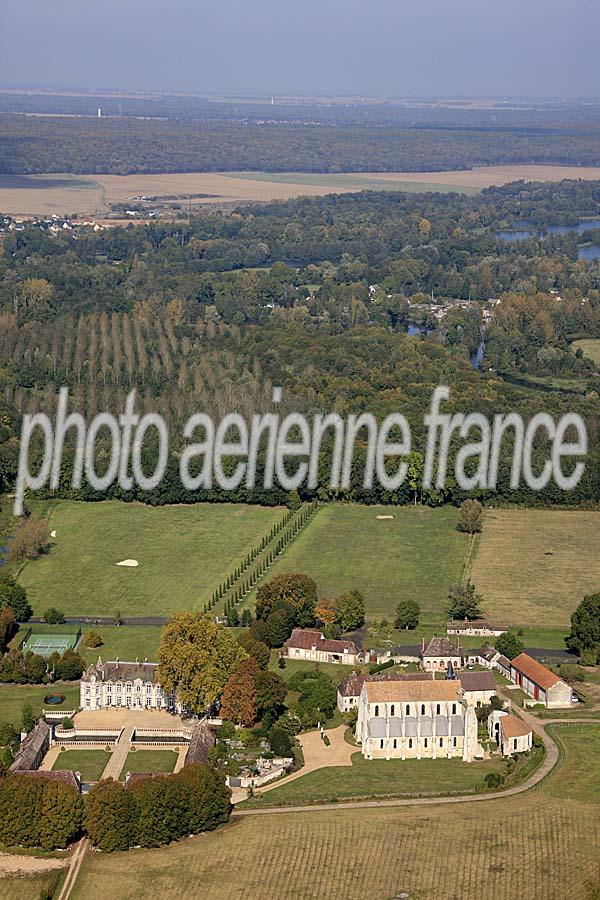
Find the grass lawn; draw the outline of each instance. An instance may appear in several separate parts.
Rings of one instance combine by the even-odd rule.
[[[572,724],[566,725],[548,726],[550,733],[558,744],[561,751],[561,759],[559,767],[551,778],[545,783],[546,791],[555,797],[581,800],[589,803],[600,804],[600,720],[597,725]]]
[[[170,773],[174,771],[178,756],[177,752],[168,749],[152,750],[147,750],[143,749],[129,752],[124,765],[120,775],[120,780],[124,781],[127,772],[151,772],[155,774],[164,773]]]
[[[282,572],[304,572],[316,580],[320,596],[333,596],[350,589],[358,589],[363,593],[368,617],[392,617],[401,599],[414,598],[420,604],[423,618],[441,625],[446,621],[447,596],[450,585],[461,578],[469,537],[456,531],[457,510],[453,508],[431,509],[423,507],[407,507],[385,508],[335,504],[320,509],[312,521],[294,541],[270,571],[269,577]],[[395,515],[393,520],[377,520],[376,515],[381,512]]]
[[[368,667],[354,666],[350,666],[326,663],[316,663],[312,661],[304,660],[292,660],[286,659],[286,665],[284,669],[279,669],[278,665],[279,651],[272,651],[269,668],[278,673],[286,683],[297,673],[307,671],[312,672],[316,670],[324,672],[330,676],[337,685],[352,671],[366,671]]]
[[[78,682],[56,682],[51,685],[28,685],[0,684],[0,722],[10,722],[19,730],[21,726],[21,709],[24,704],[30,704],[35,715],[40,715],[43,708],[43,699],[47,694],[58,693],[65,695],[65,700],[60,706],[46,707],[56,711],[77,709],[79,706],[80,691]]]
[[[418,760],[365,760],[361,753],[357,752],[352,757],[352,767],[329,767],[312,772],[287,784],[270,791],[248,803],[252,807],[290,805],[360,798],[389,797],[414,794],[433,795],[472,792],[483,786],[483,778],[490,772],[505,772],[505,763],[499,758],[484,762],[463,763],[460,759]]]
[[[113,615],[117,609],[124,615],[166,615],[181,610],[201,608],[217,586],[283,514],[282,510],[231,504],[203,504],[154,508],[148,506],[111,501],[96,503],[61,501],[53,507],[48,524],[57,534],[47,555],[26,565],[19,578],[26,590],[35,613],[40,613],[49,606],[56,606],[68,614]],[[131,557],[139,562],[138,568],[118,567],[117,562]]]
[[[63,771],[68,770],[77,771],[81,773],[83,781],[92,782],[100,780],[103,772],[111,757],[111,753],[104,750],[82,749],[68,749],[60,753],[56,761],[53,766],[53,771]]]
[[[600,366],[600,339],[582,339],[573,342],[572,347],[573,350],[581,349],[584,355]]]
[[[113,660],[117,657],[122,660],[148,659],[156,662],[161,630],[161,626],[126,626],[82,626],[82,635],[89,630],[93,630],[101,635],[103,642],[101,646],[96,648],[88,648],[82,640],[78,643],[77,652],[89,663],[96,662],[99,655],[105,660]],[[28,625],[21,627],[11,642],[11,646],[18,646],[27,631]],[[68,630],[70,626],[54,626],[54,632]],[[37,632],[42,633],[43,626],[35,625],[31,627]],[[52,633],[50,626],[45,626]]]
[[[584,596],[597,590],[600,583],[600,512],[541,510],[490,510],[485,513],[484,525],[471,572],[471,578],[483,595],[485,616],[507,624],[534,628],[542,622],[545,629],[561,631],[569,627],[571,614]]]
[[[29,900],[33,898],[58,896],[56,890],[59,882],[62,877],[62,869],[38,875],[21,875],[9,877],[0,877],[0,900]]]

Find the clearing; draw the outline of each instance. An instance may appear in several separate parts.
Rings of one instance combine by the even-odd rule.
[[[483,532],[479,540],[470,577],[484,596],[484,616],[502,623],[533,627],[540,622],[547,628],[564,628],[569,626],[571,614],[585,595],[597,591],[600,585],[600,512],[582,511],[535,510],[494,510],[485,512]]]
[[[113,616],[118,609],[123,616],[165,616],[181,610],[201,609],[217,587],[249,551],[283,515],[282,509],[230,504],[203,504],[154,508],[138,504],[109,501],[94,503],[59,501],[52,509],[48,524],[59,533],[48,554],[27,564],[19,576],[35,613],[40,614],[49,606],[55,606],[68,615]],[[140,562],[137,568],[118,567],[116,563],[130,554]]]
[[[600,366],[600,339],[579,339],[581,340],[574,341],[572,345],[573,350],[581,349],[584,355]]]

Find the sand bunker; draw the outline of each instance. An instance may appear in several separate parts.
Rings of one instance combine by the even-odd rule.
[[[54,538],[56,537],[56,530],[52,530],[50,534],[51,537]]]
[[[126,559],[117,563],[116,565],[124,567],[138,567],[139,565],[138,561],[134,559]]]
[[[388,515],[378,514],[376,517],[377,520],[389,520],[394,519],[394,515]]]

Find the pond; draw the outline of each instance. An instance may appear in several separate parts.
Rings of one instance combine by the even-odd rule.
[[[48,705],[52,706],[55,705],[59,705],[63,703],[65,699],[64,695],[46,695],[43,700],[44,705]]]
[[[600,245],[594,244],[588,244],[586,245],[580,245],[578,248],[578,258],[590,261],[596,259],[600,259]]]
[[[567,234],[571,233],[582,234],[589,230],[596,229],[600,229],[600,219],[589,219],[580,222],[576,225],[550,225],[543,229],[538,229],[528,223],[522,223],[522,226],[509,229],[502,230],[495,233],[495,237],[501,241],[509,243],[521,241],[530,238],[542,238],[550,234]]]

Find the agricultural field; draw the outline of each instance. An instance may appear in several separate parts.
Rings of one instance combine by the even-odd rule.
[[[600,365],[600,339],[579,339],[581,340],[574,341],[572,345],[573,350],[581,349],[584,355],[589,358],[598,365]]]
[[[49,518],[49,528],[56,533],[49,554],[27,564],[19,576],[35,613],[40,615],[48,606],[55,606],[69,615],[113,616],[117,610],[124,616],[165,616],[181,610],[200,609],[218,585],[282,515],[282,510],[231,504],[203,504],[154,508],[148,506],[111,501],[99,503],[60,501],[53,508]],[[138,561],[138,567],[121,567],[116,564],[126,559]]]
[[[110,754],[104,750],[84,749],[67,749],[59,754],[52,768],[53,771],[66,771],[70,770],[80,772],[83,781],[88,782],[99,781],[110,759]]]
[[[44,707],[43,700],[46,695],[54,693],[65,695],[65,701],[59,706],[47,707],[56,711],[78,709],[80,694],[79,682],[62,682],[58,681],[50,685],[30,685],[0,684],[0,722],[11,722],[19,730],[21,725],[21,711],[23,705],[30,704],[35,715],[40,715]]]
[[[505,771],[505,763],[499,758],[490,761],[465,764],[460,759],[418,760],[365,760],[361,753],[352,754],[352,767],[337,766],[320,769],[272,790],[244,805],[260,808],[270,806],[301,805],[312,803],[395,796],[470,793],[483,788],[483,780],[488,773]]]
[[[561,750],[561,764],[547,784],[547,792],[555,797],[583,801],[589,804],[600,805],[600,719],[597,725],[571,724],[549,726],[549,731]]]
[[[187,201],[191,195],[194,204],[235,203],[263,201],[369,190],[386,190],[416,192],[428,191],[474,193],[492,185],[500,185],[520,179],[531,181],[557,181],[567,178],[600,179],[600,168],[544,165],[481,166],[455,171],[423,172],[385,172],[322,174],[300,172],[280,173],[262,172],[134,174],[130,175],[96,174],[88,177],[70,174],[0,175],[0,207],[5,213],[27,215],[76,214],[88,216],[105,214],[112,204],[125,203],[136,197],[177,197]]]
[[[422,619],[440,626],[447,620],[447,596],[450,585],[460,580],[469,538],[455,530],[459,512],[453,508],[430,509],[425,507],[405,507],[385,508],[338,504],[321,508],[308,527],[303,530],[269,572],[269,577],[282,572],[304,572],[316,580],[320,596],[329,597],[355,588],[363,593],[368,617],[393,617],[400,599],[413,598],[421,605]],[[394,515],[392,520],[377,520],[377,514]]]
[[[528,510],[488,510],[485,515],[483,532],[479,540],[471,571],[471,578],[485,598],[484,612],[487,617],[502,623],[533,628],[540,622],[547,629],[553,628],[563,631],[569,626],[571,614],[584,596],[597,591],[600,585],[600,513],[582,511]]]
[[[159,850],[131,851],[126,854],[87,854],[72,896],[76,900],[97,900],[114,894],[127,899],[139,896],[143,884],[152,883],[155,891],[184,900],[201,897],[217,900],[236,897],[282,900],[295,897],[319,897],[328,900],[396,897],[405,890],[412,900],[492,900],[499,896],[510,898],[525,894],[533,900],[590,900],[600,881],[600,802],[597,792],[587,790],[595,775],[589,766],[590,754],[597,750],[594,727],[571,726],[560,728],[565,758],[561,767],[532,792],[512,798],[419,807],[353,809],[312,812],[235,817],[227,827]],[[450,845],[452,852],[440,853],[440,846]],[[586,734],[594,743],[586,746]]]
[[[44,874],[20,875],[4,878],[0,867],[0,900],[32,900],[32,898],[43,898],[55,896],[55,891],[62,876],[62,870],[56,871],[50,871]]]
[[[120,780],[124,781],[127,772],[151,772],[155,774],[173,772],[177,761],[178,755],[175,751],[168,749],[147,750],[143,749],[129,752],[127,756],[120,775]]]

